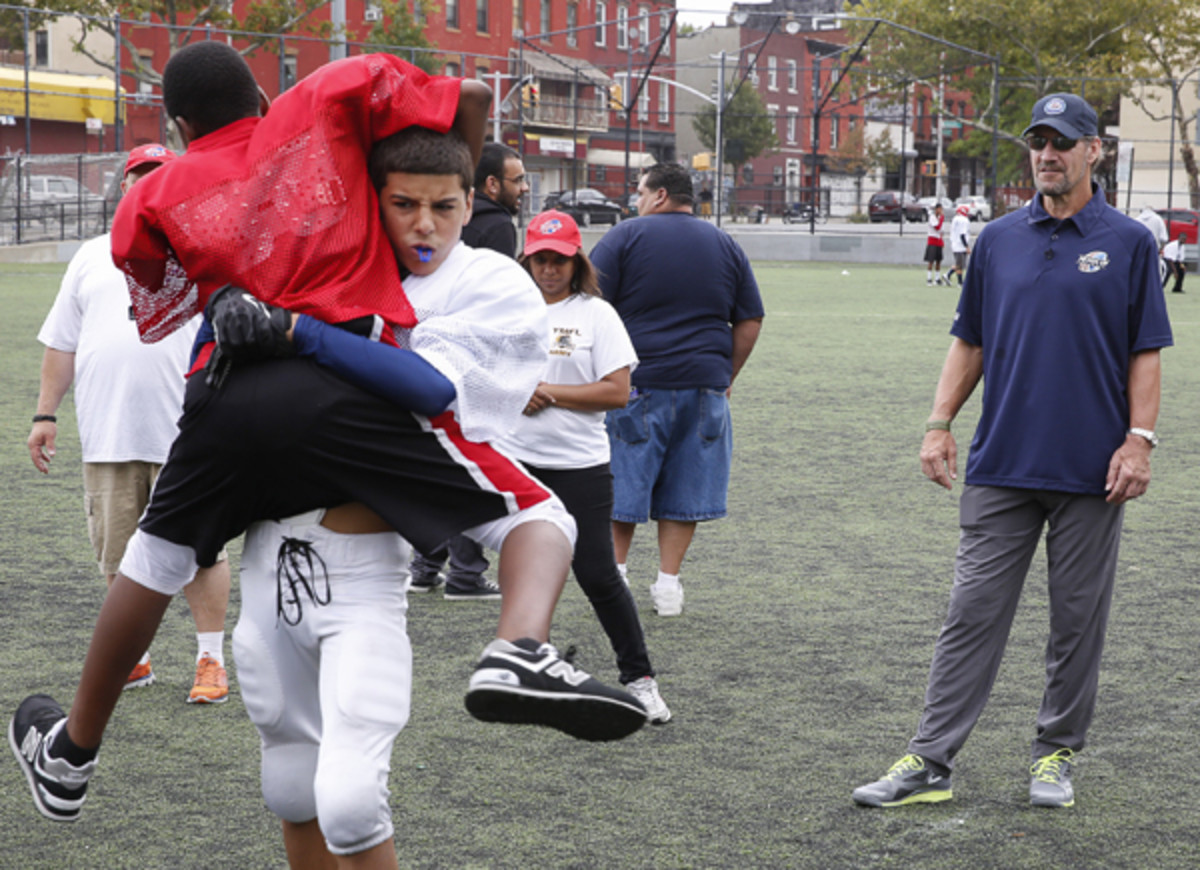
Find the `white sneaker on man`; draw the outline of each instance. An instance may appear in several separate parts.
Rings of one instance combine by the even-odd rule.
[[[650,586],[650,591],[654,607],[658,616],[679,616],[682,612],[684,595],[681,583],[665,584],[659,581]]]

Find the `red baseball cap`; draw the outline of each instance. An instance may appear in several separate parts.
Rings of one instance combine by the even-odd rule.
[[[123,174],[127,174],[133,170],[145,165],[154,164],[162,164],[168,162],[176,157],[175,153],[161,144],[155,143],[148,143],[136,147],[131,150],[125,164]]]
[[[549,210],[541,213],[534,218],[527,229],[524,250],[524,255],[529,256],[539,251],[550,250],[571,258],[582,249],[582,241],[580,231],[574,219],[566,213],[555,210]]]
[[[969,206],[965,203],[957,206],[956,210],[959,215],[969,216],[970,210]]]

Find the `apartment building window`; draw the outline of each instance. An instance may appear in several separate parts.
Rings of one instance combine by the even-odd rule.
[[[796,93],[798,90],[798,72],[796,59],[786,59],[787,75],[787,87],[789,92]]]
[[[446,20],[446,27],[457,29],[460,27],[459,4],[459,0],[445,0]]]
[[[767,86],[770,91],[778,91],[778,82],[777,59],[775,56],[769,56],[767,60]]]
[[[750,81],[756,85],[759,83],[759,78],[757,68],[757,56],[753,54],[747,55],[747,74]]]
[[[670,89],[666,86],[660,83],[659,86],[659,117],[658,119],[661,124],[670,124]]]
[[[626,50],[629,46],[629,36],[628,32],[629,18],[629,9],[627,5],[622,4],[617,6],[617,48],[621,50]]]
[[[414,0],[413,7],[413,17],[414,23],[420,26],[424,26],[427,22],[426,9],[422,0]]]
[[[551,42],[551,37],[547,35],[552,29],[552,18],[551,14],[552,0],[540,0],[540,31],[542,35],[542,41],[547,42]]]
[[[660,14],[660,31],[663,36],[663,43],[661,52],[662,56],[668,56],[670,53],[670,34],[669,30],[671,18],[670,14],[663,10]]]
[[[773,182],[775,186],[782,187],[784,178],[782,166],[777,165],[773,167]]]
[[[830,145],[831,149],[835,149],[839,147],[840,118],[837,114],[831,116],[830,121]]]
[[[35,44],[34,59],[34,65],[38,67],[49,67],[49,35],[47,30],[39,30],[35,32],[34,46]]]
[[[798,109],[795,107],[788,107],[787,111],[786,132],[786,141],[790,144],[794,144],[797,142],[798,128]]]
[[[596,28],[595,45],[599,47],[606,47],[607,11],[606,3],[601,2],[597,2],[595,6],[595,20]]]
[[[461,73],[461,68],[459,64],[454,62],[449,62],[445,64],[444,71],[444,75],[450,77],[459,77]]]
[[[283,89],[285,90],[295,85],[298,80],[298,58],[296,54],[292,53],[287,53],[284,58],[284,76]]]
[[[776,104],[767,104],[765,108],[769,119],[770,119],[778,139],[780,127],[779,129],[780,107]]]
[[[650,82],[646,82],[639,93],[637,110],[639,120],[646,121],[649,119],[650,105]]]
[[[648,7],[643,5],[638,7],[638,13],[639,19],[638,24],[640,45],[645,46],[650,43],[650,24],[649,11]]]
[[[577,46],[578,41],[577,37],[578,17],[578,4],[574,2],[569,2],[567,6],[567,27],[566,42],[568,46],[573,47]]]
[[[489,4],[490,0],[476,0],[476,31],[484,34],[489,33],[490,28],[489,15]]]

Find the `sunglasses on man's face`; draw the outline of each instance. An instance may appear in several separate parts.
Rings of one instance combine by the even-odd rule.
[[[1027,145],[1032,151],[1039,151],[1045,149],[1048,144],[1053,146],[1056,151],[1063,152],[1072,150],[1080,140],[1076,138],[1071,138],[1061,135],[1050,137],[1037,134],[1031,134],[1024,139]]]

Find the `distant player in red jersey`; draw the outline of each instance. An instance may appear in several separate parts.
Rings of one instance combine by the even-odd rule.
[[[236,50],[208,41],[179,51],[164,72],[164,103],[191,145],[174,174],[121,206],[114,224],[114,259],[129,277],[138,324],[146,338],[166,333],[204,305],[222,284],[236,280],[259,298],[333,323],[372,316],[374,334],[419,352],[373,347],[403,360],[413,374],[382,399],[336,377],[311,359],[275,359],[237,368],[218,391],[197,376],[189,384],[181,430],[120,573],[101,610],[69,719],[47,695],[24,700],[10,726],[10,738],[43,816],[68,822],[79,815],[99,744],[126,675],[153,635],[173,592],[226,541],[255,521],[360,501],[418,547],[433,547],[456,533],[485,524],[500,528],[502,601],[497,640],[487,647],[472,678],[466,706],[479,719],[551,726],[587,740],[618,739],[645,724],[645,711],[637,701],[573,668],[545,640],[570,559],[573,523],[552,494],[486,442],[511,413],[519,415],[544,363],[545,311],[532,284],[527,285],[540,316],[497,336],[505,305],[493,305],[494,323],[472,323],[458,316],[426,338],[400,285],[396,259],[414,276],[438,268],[459,241],[415,226],[413,241],[391,241],[376,224],[380,200],[367,180],[366,159],[371,143],[418,120],[438,132],[457,126],[477,157],[488,103],[486,89],[476,83],[431,79],[396,58],[371,55],[329,65],[282,96],[268,114],[255,81]],[[407,195],[386,200],[397,215],[411,208],[438,215],[446,205]],[[301,356],[317,359],[339,336],[320,334]],[[451,382],[454,400],[421,388],[440,377]],[[509,365],[530,346],[542,355]]]

